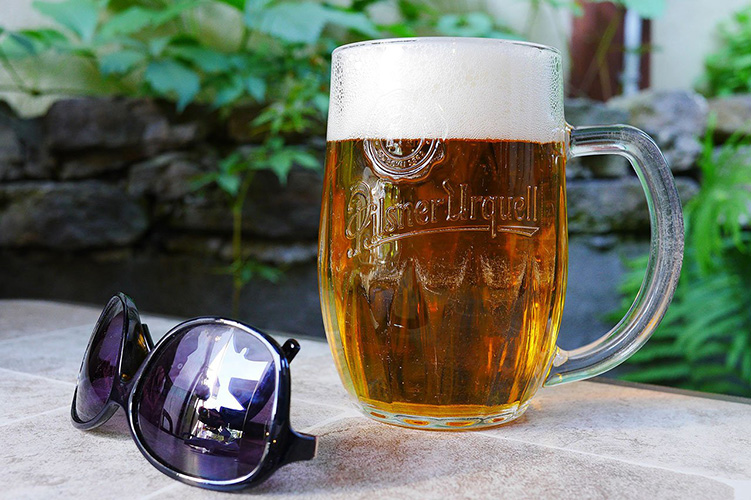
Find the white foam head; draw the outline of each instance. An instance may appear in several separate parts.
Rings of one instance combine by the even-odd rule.
[[[416,139],[421,138],[494,139],[539,142],[560,141],[564,133],[563,90],[560,53],[551,48],[530,44],[491,39],[453,38],[422,38],[373,41],[341,47],[333,52],[331,92],[327,137],[329,141],[357,139]]]

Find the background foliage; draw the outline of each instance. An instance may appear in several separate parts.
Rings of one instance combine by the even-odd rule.
[[[243,255],[242,226],[243,208],[256,171],[272,170],[283,184],[294,165],[320,170],[322,163],[319,150],[311,146],[310,138],[322,137],[327,110],[331,52],[337,45],[365,39],[436,34],[457,36],[508,37],[518,36],[483,12],[442,12],[426,3],[409,0],[354,0],[347,8],[313,1],[231,0],[68,0],[53,2],[35,1],[33,7],[56,23],[57,27],[14,31],[0,29],[0,64],[13,80],[13,87],[0,90],[20,91],[31,95],[91,93],[67,88],[41,88],[22,73],[24,64],[41,62],[47,56],[84,59],[99,80],[95,86],[108,94],[155,97],[174,101],[179,112],[194,102],[212,106],[224,114],[241,105],[253,109],[248,135],[255,138],[256,148],[231,153],[219,163],[217,169],[196,180],[197,189],[213,184],[224,192],[233,218],[233,261],[225,271],[233,276],[236,311],[241,289],[255,276],[275,280],[281,272]],[[238,37],[222,34],[210,37],[202,20],[215,15],[242,29]],[[392,10],[388,23],[379,23],[370,15],[374,8],[385,4]]]
[[[705,74],[698,86],[699,90],[709,96],[721,96],[739,93],[746,93],[751,92],[751,6],[734,14],[732,19],[719,27],[718,34],[721,44],[720,49],[706,58],[705,65]]]
[[[748,140],[735,136],[719,148],[715,148],[712,136],[713,123],[710,123],[699,165],[702,175],[701,191],[685,206],[686,242],[683,269],[673,302],[664,319],[648,343],[627,361],[628,372],[621,377],[632,381],[653,383],[703,391],[751,396],[751,293],[751,233],[748,228],[751,211],[751,146]],[[621,288],[625,298],[622,310],[612,316],[614,320],[620,319],[641,284],[646,262],[646,257],[630,262],[631,270]]]

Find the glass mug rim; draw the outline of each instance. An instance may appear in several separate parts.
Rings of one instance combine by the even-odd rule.
[[[362,47],[382,45],[419,44],[452,45],[482,45],[489,46],[496,45],[517,46],[521,49],[536,49],[552,53],[559,57],[563,56],[557,48],[537,43],[517,40],[494,38],[468,37],[438,36],[428,36],[426,37],[410,37],[378,39],[355,42],[339,46],[333,50],[332,55],[345,51]]]

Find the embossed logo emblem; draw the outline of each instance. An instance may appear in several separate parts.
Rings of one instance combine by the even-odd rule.
[[[440,140],[436,139],[365,139],[364,144],[365,155],[370,162],[376,174],[380,177],[396,181],[404,179],[416,180],[426,177],[432,165],[443,158],[443,147]]]

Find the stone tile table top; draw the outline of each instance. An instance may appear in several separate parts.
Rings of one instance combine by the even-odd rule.
[[[449,433],[403,429],[368,420],[355,410],[342,386],[325,342],[301,339],[302,349],[292,365],[292,426],[319,437],[318,455],[314,460],[286,465],[258,487],[242,491],[240,495],[281,499],[418,499],[427,498],[714,499],[751,498],[751,400],[709,397],[651,387],[595,382],[579,382],[540,391],[525,416],[511,424],[490,430]],[[3,480],[0,498],[59,498],[94,499],[119,498],[191,499],[230,498],[230,494],[203,490],[173,481],[148,464],[131,440],[122,411],[99,430],[86,432],[75,429],[68,418],[77,372],[99,308],[40,301],[0,300],[0,469]],[[144,314],[155,338],[167,332],[178,321]]]

